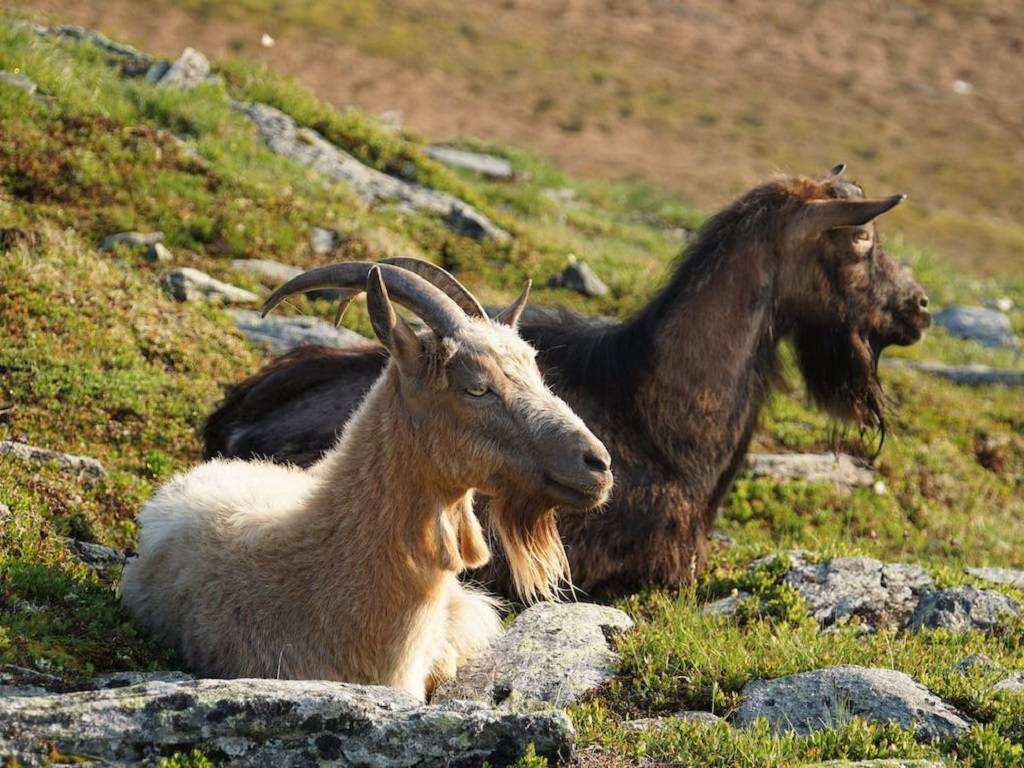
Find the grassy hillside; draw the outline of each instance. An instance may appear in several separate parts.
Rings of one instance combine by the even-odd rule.
[[[844,161],[863,166],[860,177],[881,192],[910,192],[915,206],[893,213],[893,224],[958,267],[980,274],[1009,275],[1024,268],[1024,165],[1019,142],[1024,126],[1018,84],[1024,76],[1024,16],[1002,0],[910,0],[853,8],[841,0],[734,1],[570,0],[508,0],[498,3],[467,3],[454,0],[317,0],[308,3],[271,0],[192,0],[171,4],[145,0],[0,0],[2,5],[48,12],[57,20],[100,28],[161,55],[176,55],[188,44],[219,57],[245,54],[294,76],[335,105],[355,104],[374,112],[400,110],[408,126],[438,139],[475,134],[542,152],[572,172],[604,178],[645,178],[708,208],[779,169],[792,171]],[[277,38],[272,49],[260,46],[265,31]]]
[[[307,243],[311,226],[331,226],[345,234],[344,256],[374,258],[399,252],[419,254],[452,268],[485,302],[511,299],[525,276],[536,278],[536,303],[561,303],[590,312],[624,314],[648,297],[680,248],[680,229],[699,225],[703,212],[645,185],[579,180],[522,151],[489,144],[517,168],[516,182],[487,182],[431,162],[411,138],[388,132],[361,111],[336,111],[293,82],[240,58],[219,63],[220,82],[185,93],[160,90],[123,74],[114,61],[90,45],[34,36],[0,19],[0,68],[29,75],[48,102],[0,83],[0,437],[92,456],[107,467],[108,478],[90,487],[57,471],[0,460],[0,500],[13,514],[0,528],[0,660],[73,680],[101,670],[164,668],[176,662],[141,633],[116,606],[116,575],[102,578],[76,562],[62,536],[130,547],[137,508],[160,481],[200,459],[197,430],[223,386],[256,369],[262,360],[219,309],[170,301],[157,285],[167,265],[148,263],[134,250],[98,251],[103,236],[123,229],[163,230],[176,264],[194,266],[253,290],[264,290],[253,278],[231,270],[232,257],[271,258],[305,267],[319,262]],[[717,553],[705,580],[693,592],[643,594],[624,603],[640,625],[622,641],[623,676],[600,697],[574,711],[583,747],[579,765],[628,765],[644,759],[657,763],[770,766],[841,757],[944,755],[965,765],[1017,765],[1023,759],[1024,699],[992,696],[989,677],[954,673],[953,664],[968,653],[982,651],[1011,669],[1024,668],[1024,626],[1014,625],[997,636],[881,633],[865,640],[849,628],[825,635],[815,632],[798,597],[777,583],[777,573],[745,574],[740,566],[769,550],[797,546],[823,553],[853,552],[922,563],[944,584],[965,581],[960,565],[1018,565],[1024,538],[1024,410],[1020,390],[963,388],[904,369],[882,369],[892,403],[891,434],[875,464],[886,492],[863,489],[845,497],[826,484],[741,479],[725,504],[720,528],[737,542]],[[979,726],[957,744],[918,745],[906,732],[854,722],[817,736],[800,738],[683,725],[651,735],[623,731],[623,719],[696,707],[730,713],[746,680],[844,662],[891,666],[908,672],[979,720]],[[270,102],[381,170],[451,192],[474,204],[515,235],[509,244],[478,243],[453,233],[436,217],[385,206],[367,211],[349,191],[271,153],[230,99]],[[758,450],[823,450],[836,445],[863,455],[872,450],[807,406],[796,376],[793,389],[773,399],[756,440]],[[976,280],[897,237],[889,249],[912,264],[937,306],[1007,296],[1024,306],[1024,276]],[[892,356],[1020,366],[1010,355],[954,340],[935,329],[921,345]],[[586,259],[613,289],[608,296],[588,300],[544,284],[572,253]],[[738,586],[754,591],[764,607],[736,624],[698,614],[698,603]],[[979,460],[979,446],[986,436],[998,446],[1000,462]],[[328,303],[296,302],[300,310],[329,315]],[[365,318],[357,310],[346,322],[365,330]],[[1018,310],[1012,322],[1024,332],[1024,315]]]

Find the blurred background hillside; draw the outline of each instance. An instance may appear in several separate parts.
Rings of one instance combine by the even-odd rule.
[[[1013,276],[1024,268],[1024,13],[1018,3],[996,0],[909,0],[852,4],[838,0],[783,0],[779,2],[688,0],[503,0],[479,4],[447,0],[310,0],[191,0],[170,4],[149,0],[5,1],[0,4],[56,21],[93,27],[157,55],[174,56],[190,45],[213,57],[253,57],[304,83],[328,102],[399,115],[405,127],[439,140],[470,136],[536,150],[573,174],[602,179],[642,178],[709,210],[775,171],[817,172],[844,160],[871,192],[909,192],[913,204],[902,207],[885,224],[961,271],[983,276]]]

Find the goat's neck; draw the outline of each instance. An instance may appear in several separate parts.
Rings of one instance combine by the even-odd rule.
[[[430,442],[403,406],[397,372],[389,367],[348,422],[338,443],[311,471],[321,480],[296,526],[297,536],[314,548],[303,555],[321,563],[317,577],[325,594],[364,594],[382,597],[378,604],[395,608],[428,599],[451,572],[450,562],[445,561],[438,521],[457,519],[467,502],[468,489],[453,489],[438,481],[429,470],[434,463],[425,447]]]
[[[623,330],[636,335],[636,343],[649,349],[645,362],[646,370],[636,377],[636,409],[670,469],[693,464],[689,477],[705,477],[711,483],[738,452],[745,452],[770,382],[781,328],[777,308],[777,265],[771,253],[761,249],[745,250],[734,248],[727,253],[705,256],[698,254],[682,265],[664,291]]]

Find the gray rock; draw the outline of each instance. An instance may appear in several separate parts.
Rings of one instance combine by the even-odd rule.
[[[269,148],[276,153],[313,168],[334,182],[346,184],[368,205],[391,202],[417,210],[435,213],[447,217],[450,224],[463,227],[468,233],[505,242],[511,236],[484,216],[450,194],[434,190],[387,175],[365,165],[348,153],[332,144],[316,131],[299,126],[289,115],[266,104],[238,105],[257,126]]]
[[[209,61],[203,54],[190,47],[186,47],[178,59],[173,62],[159,61],[152,64],[146,74],[146,81],[160,88],[171,88],[185,90],[189,90],[211,79],[211,69]]]
[[[59,25],[50,27],[34,24],[22,24],[32,29],[37,34],[45,36],[54,36],[89,43],[123,60],[131,67],[132,71],[143,71],[147,67],[153,58],[129,45],[112,41],[103,34],[93,30],[73,25]]]
[[[434,701],[465,699],[482,702],[505,709],[529,708],[544,705],[564,707],[606,682],[615,674],[618,656],[608,645],[611,637],[633,626],[632,620],[623,612],[613,608],[585,603],[558,604],[545,602],[532,606],[521,614],[506,634],[496,640],[478,656],[459,669],[456,678],[443,685],[434,695]]]
[[[14,73],[0,68],[0,82],[19,89],[31,96],[37,95],[38,87],[36,83],[22,73]]]
[[[43,742],[52,742],[63,754],[85,754],[104,764],[155,764],[162,753],[198,749],[220,761],[262,768],[292,768],[321,764],[383,768],[407,768],[411,765],[466,768],[488,762],[495,767],[512,764],[532,742],[538,753],[553,759],[571,752],[574,733],[568,716],[555,710],[523,714],[496,710],[474,703],[456,701],[427,707],[398,689],[316,681],[254,680],[198,680],[182,682],[149,682],[117,688],[59,695],[0,698],[0,752],[18,759],[25,765],[42,765],[45,761]]]
[[[704,604],[700,610],[702,614],[711,616],[732,617],[737,611],[742,603],[752,597],[750,593],[743,591],[734,591],[734,593],[726,597]]]
[[[963,673],[974,672],[976,671],[984,673],[997,671],[1001,667],[983,653],[976,653],[968,656],[958,662],[955,666],[956,670]]]
[[[1010,313],[1014,308],[1014,303],[1012,299],[1008,297],[999,297],[1001,298],[991,299],[986,301],[984,305],[988,308],[997,310],[1004,313]]]
[[[165,263],[173,260],[173,256],[169,249],[161,243],[157,242],[149,246],[144,253],[144,257],[147,262],[154,263]]]
[[[319,318],[306,316],[279,316],[271,315],[264,318],[256,311],[236,309],[229,312],[237,328],[254,343],[267,343],[274,354],[281,354],[296,347],[308,344],[318,344],[335,347],[348,347],[368,343],[367,339],[355,332],[342,327],[336,327],[332,324]]]
[[[841,666],[800,673],[772,680],[753,681],[744,686],[742,703],[733,721],[737,727],[751,726],[758,717],[765,717],[775,732],[793,732],[804,734],[833,727],[855,716],[877,723],[894,722],[904,729],[915,725],[919,738],[932,739],[963,734],[972,724],[967,717],[903,673],[890,669]]]
[[[169,683],[190,682],[195,680],[194,676],[180,671],[163,671],[149,672],[123,671],[103,674],[93,677],[83,686],[83,690],[102,690],[126,687],[155,682],[165,682]]]
[[[7,698],[18,697],[44,695],[48,693],[46,689],[38,686],[24,685],[14,685],[0,684],[0,700]],[[3,739],[0,739],[1,744]]]
[[[112,250],[117,244],[124,244],[130,247],[136,248],[154,245],[163,241],[164,237],[164,233],[160,231],[148,233],[143,233],[131,231],[113,234],[105,237],[100,246],[100,251],[107,251]]]
[[[990,583],[1010,586],[1016,589],[1024,590],[1024,570],[1001,568],[988,568],[966,567],[965,572],[974,577]]]
[[[123,554],[107,546],[69,538],[65,541],[81,562],[93,570],[104,571],[112,567],[123,565],[125,559]]]
[[[1024,691],[1024,672],[1017,672],[998,682],[994,687],[994,692],[1019,693]]]
[[[752,477],[767,477],[782,481],[797,479],[812,482],[827,482],[835,485],[842,490],[849,492],[858,487],[869,486],[874,483],[874,474],[866,463],[846,454],[830,453],[778,454],[750,454],[747,458],[747,464]]]
[[[936,314],[933,319],[937,325],[945,328],[948,333],[954,337],[978,342],[984,346],[1020,350],[1021,343],[1014,333],[1007,316],[998,310],[971,306],[955,305],[946,308]]]
[[[310,242],[313,253],[317,255],[325,255],[334,251],[344,242],[344,238],[335,230],[318,226],[314,226],[311,230],[310,235]]]
[[[234,259],[231,263],[235,269],[274,283],[284,283],[302,273],[302,269],[297,267],[266,259]]]
[[[711,712],[701,711],[682,711],[671,715],[659,717],[637,719],[623,722],[623,726],[634,730],[660,730],[671,727],[681,721],[706,726],[712,726],[725,721]]]
[[[939,376],[958,384],[969,386],[989,386],[1024,387],[1024,370],[1001,369],[979,364],[961,365],[953,365],[932,361],[918,361],[888,360],[887,364],[900,366]]]
[[[101,480],[106,477],[106,472],[100,462],[93,458],[67,453],[29,445],[13,441],[0,441],[0,457],[11,458],[28,463],[55,464],[62,473],[72,475],[82,482],[88,484],[92,484]]]
[[[178,301],[202,301],[221,304],[241,304],[259,302],[259,296],[246,290],[215,279],[203,272],[192,268],[182,267],[171,272],[164,277],[162,284],[166,292]]]
[[[457,149],[442,145],[429,145],[423,148],[426,155],[446,165],[471,171],[487,178],[501,180],[510,180],[514,175],[511,163],[505,158],[487,154]]]
[[[977,630],[991,631],[997,628],[1009,618],[1020,616],[1022,611],[1018,602],[1000,593],[967,585],[926,593],[921,599],[908,624],[909,628],[914,630],[939,628],[957,631]]]
[[[823,629],[856,618],[872,629],[903,627],[912,614],[922,595],[932,588],[934,583],[930,575],[918,566],[907,564],[885,564],[872,558],[862,557],[839,557],[823,563],[809,563],[801,552],[790,552],[791,569],[783,580],[795,589],[807,603],[811,614]]]
[[[583,262],[572,261],[562,272],[551,277],[549,284],[553,286],[567,288],[587,296],[605,296],[608,292],[608,288],[587,264]]]

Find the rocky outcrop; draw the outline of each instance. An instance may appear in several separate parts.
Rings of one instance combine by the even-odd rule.
[[[24,22],[15,22],[17,26],[29,28],[37,34],[61,37],[91,44],[123,61],[130,73],[139,73],[144,72],[152,62],[152,57],[128,45],[112,41],[103,34],[93,30],[73,25],[59,25],[50,27]]]
[[[858,487],[869,486],[875,482],[874,474],[866,462],[845,454],[829,453],[808,454],[750,454],[747,458],[747,464],[750,474],[754,477],[766,477],[784,481],[797,479],[812,482],[828,482],[845,491],[850,491]]]
[[[1008,619],[1020,616],[1022,611],[1018,602],[1000,593],[967,585],[929,592],[923,595],[908,624],[910,629],[945,629],[953,631],[977,630],[990,632],[996,629]]]
[[[320,318],[305,316],[273,316],[261,317],[259,312],[248,310],[234,309],[229,311],[236,327],[249,339],[255,343],[268,344],[273,354],[281,354],[302,345],[315,344],[337,347],[344,347],[368,343],[368,339],[346,328],[338,327]]]
[[[133,231],[127,231],[112,234],[104,238],[100,246],[100,251],[108,251],[113,250],[115,246],[123,244],[129,247],[138,248],[155,245],[162,242],[165,234],[161,231],[156,231],[148,233],[144,233]]]
[[[264,103],[239,106],[256,124],[269,148],[276,153],[295,161],[311,167],[333,181],[347,185],[369,206],[390,202],[408,206],[413,209],[441,214],[456,231],[479,239],[492,239],[503,243],[511,236],[482,214],[450,194],[434,190],[390,176],[367,166],[311,129],[299,126],[289,115]]]
[[[475,767],[487,762],[494,766],[510,765],[533,743],[538,754],[553,758],[570,752],[574,735],[568,716],[556,710],[521,714],[462,701],[426,706],[398,689],[316,681],[254,680],[200,680],[175,682],[153,681],[81,693],[0,697],[0,754],[15,758],[25,765],[47,765],[47,742],[65,756],[84,755],[103,764],[155,764],[161,755],[197,748],[216,760],[238,765],[283,768],[322,764],[384,768],[416,766]]]
[[[957,338],[974,341],[984,346],[1010,349],[1020,351],[1021,341],[1014,333],[1006,314],[998,310],[971,306],[956,305],[943,309],[934,316],[935,324],[946,329],[949,334]]]
[[[66,453],[13,441],[0,441],[0,458],[9,458],[28,463],[55,465],[64,474],[72,475],[85,484],[93,484],[106,477],[106,472],[101,463],[94,458]]]
[[[562,272],[552,276],[549,281],[549,285],[556,287],[563,287],[591,297],[605,296],[608,292],[608,287],[586,263],[572,260]]]
[[[1024,387],[1024,370],[1001,369],[979,364],[963,365],[951,365],[943,363],[930,361],[901,361],[892,362],[919,371],[939,376],[955,383],[968,386],[987,386],[991,385],[1013,387]]]
[[[855,716],[877,723],[893,722],[904,728],[914,727],[918,736],[928,740],[962,734],[971,726],[971,720],[903,673],[890,669],[842,666],[804,672],[772,680],[755,681],[747,684],[742,691],[743,700],[733,724],[741,728],[764,716],[776,732],[792,731],[801,734],[831,728]]]
[[[243,304],[256,303],[261,299],[255,294],[246,290],[218,280],[203,272],[192,268],[182,267],[171,272],[163,279],[162,284],[167,293],[178,301],[200,301],[219,304]]]
[[[969,575],[989,583],[1010,586],[1016,589],[1024,590],[1024,570],[1001,568],[975,567],[969,567],[964,570]]]
[[[632,620],[623,612],[609,607],[583,603],[541,603],[527,609],[515,622],[506,634],[492,643],[486,650],[459,670],[457,677],[440,688],[433,701],[464,699],[483,702],[506,709],[530,709],[539,706],[565,707],[600,686],[614,675],[619,656],[609,647],[609,638],[633,626]]]
[[[429,157],[449,166],[471,171],[487,178],[499,180],[511,180],[514,174],[511,163],[505,158],[487,154],[458,149],[442,145],[429,145],[424,148],[424,153]]]

